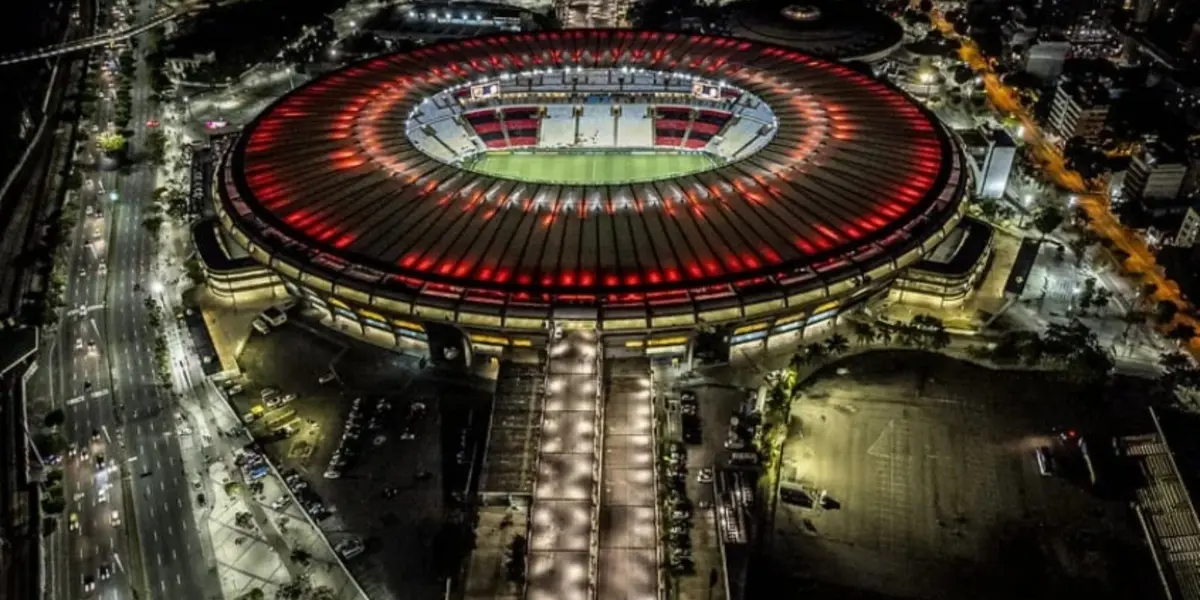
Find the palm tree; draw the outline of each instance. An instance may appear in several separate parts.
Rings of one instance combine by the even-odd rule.
[[[895,333],[895,328],[893,324],[886,322],[880,322],[877,328],[876,333],[877,340],[886,345],[891,344]]]
[[[839,333],[836,333],[825,340],[825,347],[829,354],[835,356],[845,352],[849,349],[850,344],[848,339],[843,335]]]
[[[815,364],[821,362],[826,356],[826,350],[824,346],[819,343],[811,343],[807,345],[806,344],[804,352],[806,364]]]
[[[951,342],[951,338],[948,332],[943,328],[937,328],[929,335],[929,342],[931,347],[936,350],[941,350],[949,346]]]
[[[914,325],[906,323],[896,324],[896,332],[899,343],[908,346],[915,346],[919,345],[922,338],[921,331]]]
[[[875,329],[870,323],[862,322],[856,322],[854,325],[854,334],[859,344],[864,345],[868,344],[874,341],[877,335]]]
[[[1182,344],[1189,343],[1196,335],[1196,330],[1192,326],[1181,323],[1176,325],[1165,334],[1167,338]]]

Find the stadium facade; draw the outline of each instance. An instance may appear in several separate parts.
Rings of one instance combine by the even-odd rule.
[[[577,30],[471,39],[368,60],[322,77],[280,99],[262,113],[219,158],[213,197],[222,234],[298,296],[338,325],[420,345],[430,324],[451,324],[463,330],[479,351],[542,345],[553,326],[597,328],[609,347],[665,354],[684,353],[697,330],[714,328],[729,332],[733,343],[790,341],[864,300],[885,294],[899,274],[931,253],[959,225],[970,178],[963,155],[934,116],[894,88],[840,65],[778,47],[736,39],[630,30]],[[591,181],[546,172],[526,180],[476,168],[477,161],[499,153],[510,155],[705,155],[707,167],[667,175],[615,168]]]

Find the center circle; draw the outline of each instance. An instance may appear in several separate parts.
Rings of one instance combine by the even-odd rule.
[[[789,5],[781,10],[782,16],[789,20],[799,22],[813,22],[821,18],[821,12],[818,7],[810,5]]]
[[[622,68],[568,68],[524,71],[464,84],[437,92],[411,113],[404,130],[414,147],[440,162],[495,178],[545,184],[570,185],[616,185],[660,181],[708,171],[750,157],[773,140],[779,122],[767,103],[753,93],[720,81],[685,74]]]

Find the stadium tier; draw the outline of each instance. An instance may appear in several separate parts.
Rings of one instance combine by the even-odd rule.
[[[698,325],[806,318],[864,298],[930,251],[959,222],[967,176],[960,151],[931,115],[899,90],[839,65],[770,45],[726,38],[643,31],[580,30],[477,38],[378,57],[318,78],[277,101],[246,127],[222,158],[214,200],[228,237],[281,278],[292,292],[332,315],[381,329],[450,321],[470,332],[525,332],[535,337],[556,319],[591,323],[607,333],[696,329]]]

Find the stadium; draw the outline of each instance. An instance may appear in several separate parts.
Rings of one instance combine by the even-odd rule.
[[[927,255],[959,224],[968,176],[960,151],[931,114],[895,89],[841,65],[771,45],[728,38],[625,30],[577,30],[476,38],[378,57],[316,79],[277,101],[247,126],[218,160],[213,196],[222,234],[287,290],[344,327],[421,342],[432,323],[451,324],[465,332],[478,350],[541,345],[553,326],[597,328],[608,345],[659,353],[680,353],[698,329],[726,329],[736,342],[802,332],[806,327],[886,289],[899,273]]]

